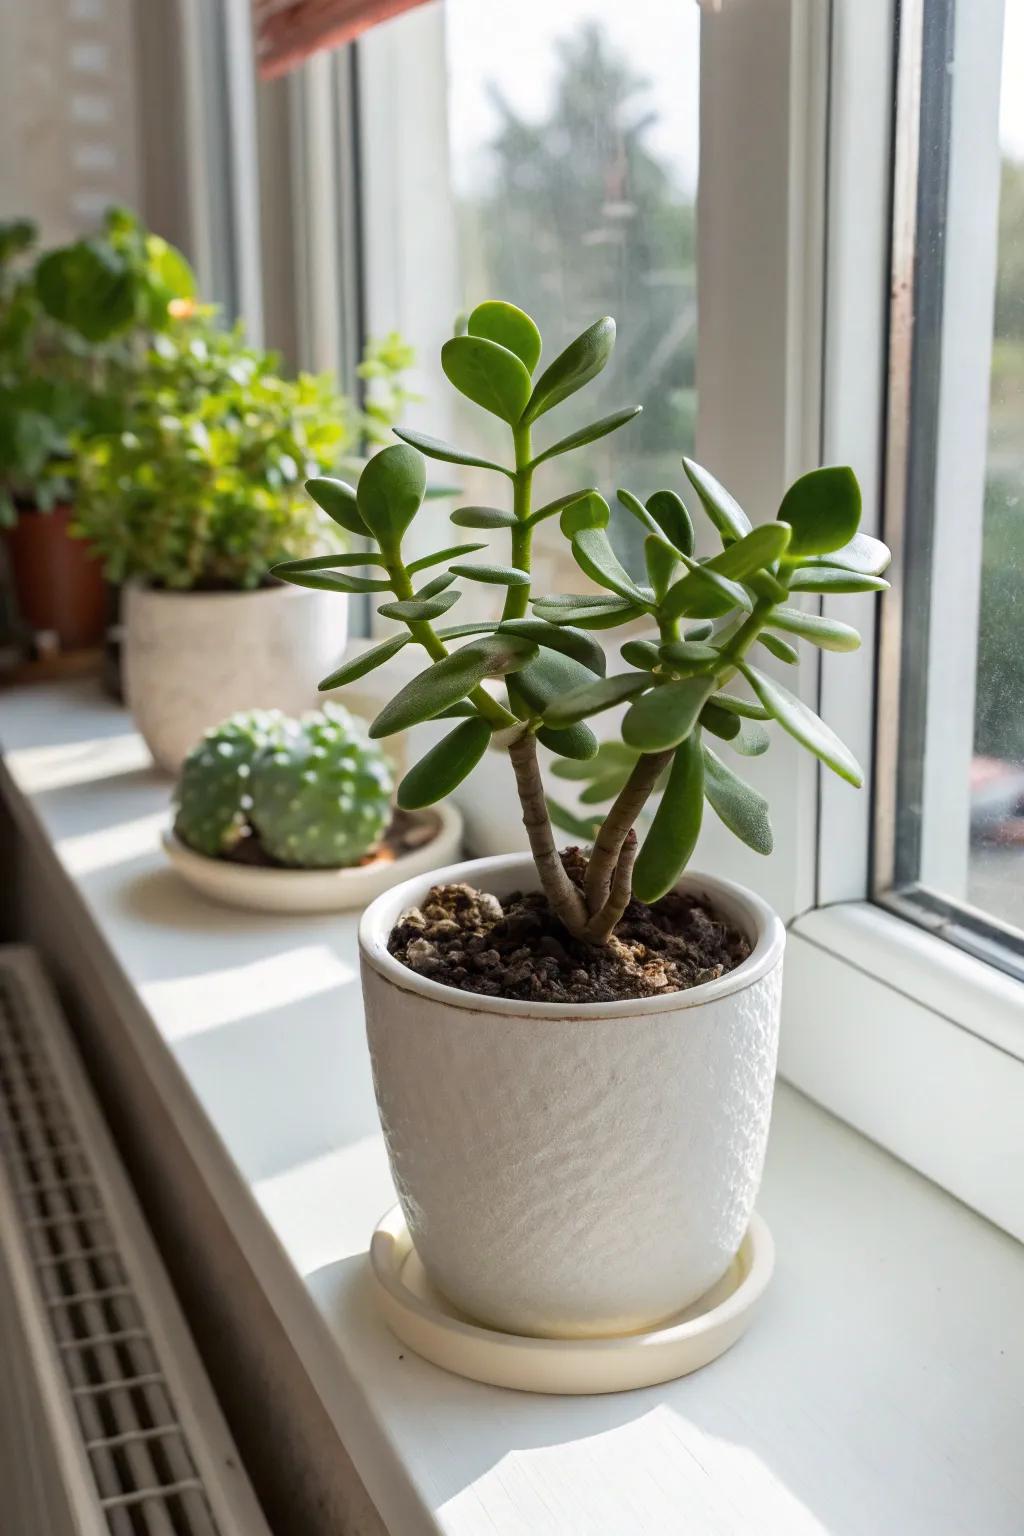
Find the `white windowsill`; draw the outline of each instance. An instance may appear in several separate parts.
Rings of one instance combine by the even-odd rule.
[[[6,694],[0,700],[6,796],[24,842],[41,861],[54,856],[69,915],[95,936],[114,984],[129,983],[142,999],[151,1071],[161,1074],[187,1126],[192,1151],[260,1278],[392,1536],[734,1536],[784,1532],[788,1536],[950,1536],[964,1532],[1017,1536],[1024,1499],[1024,1466],[1019,1451],[1024,1350],[1024,1249],[785,1085],[779,1088],[761,1210],[772,1228],[779,1254],[777,1274],[753,1330],[728,1356],[694,1377],[656,1389],[595,1399],[542,1398],[485,1388],[439,1372],[400,1347],[374,1315],[364,1256],[372,1225],[394,1198],[376,1119],[362,1029],[353,918],[278,919],[220,909],[191,894],[166,866],[157,841],[170,785],[152,771],[126,716],[82,683]]]

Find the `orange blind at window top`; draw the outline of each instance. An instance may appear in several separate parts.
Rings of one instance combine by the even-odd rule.
[[[350,41],[368,28],[423,3],[425,0],[253,0],[253,16],[259,74],[264,79],[272,79],[289,71],[320,50],[339,46]]]

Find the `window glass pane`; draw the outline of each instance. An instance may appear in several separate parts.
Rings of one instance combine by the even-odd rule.
[[[975,754],[972,772],[972,841],[968,888],[970,902],[1024,930],[1024,91],[1024,2],[1010,0],[1005,14],[999,128],[1001,164],[990,403],[988,427],[976,691]]]
[[[446,0],[451,175],[456,202],[462,300],[467,309],[486,297],[505,297],[531,313],[542,329],[547,362],[594,319],[609,313],[618,321],[617,348],[604,374],[535,429],[539,448],[625,404],[642,403],[645,414],[602,441],[545,465],[536,478],[535,504],[593,484],[609,499],[620,484],[644,495],[681,480],[680,456],[692,449],[695,418],[696,304],[694,206],[697,172],[699,7],[668,0],[565,0]],[[540,535],[537,565],[541,584],[552,589],[587,585],[550,526]],[[459,415],[459,440],[508,455],[507,431],[468,404]],[[642,570],[642,534],[621,509],[612,521],[621,554],[636,571]],[[494,501],[494,476],[459,473],[467,501]]]
[[[887,602],[902,603],[897,766],[892,869],[881,881],[950,937],[998,958],[1012,970],[1024,965],[1024,95],[1024,1],[930,0],[925,4],[913,261],[913,338],[909,419],[891,422],[889,452],[907,435],[906,492],[895,536],[901,547],[898,588]],[[895,721],[883,710],[878,721],[883,751]],[[897,210],[895,261],[906,265]],[[883,830],[888,789],[882,778]],[[901,135],[916,126],[900,120]]]

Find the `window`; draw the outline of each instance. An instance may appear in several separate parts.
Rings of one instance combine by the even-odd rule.
[[[978,953],[1024,976],[1024,105],[1016,83],[1024,73],[1024,2],[968,7],[963,0],[933,0],[923,9],[916,184],[904,190],[914,198],[913,345],[909,353],[909,407],[905,424],[906,476],[889,503],[901,554],[902,612],[890,606],[884,621],[901,629],[898,690],[883,673],[877,886],[882,900]],[[890,449],[902,423],[892,421]],[[895,247],[897,265],[909,254]]]
[[[525,0],[512,8],[501,0],[447,0],[445,22],[449,88],[449,151],[456,223],[460,309],[495,295],[515,301],[538,321],[550,357],[601,314],[612,314],[619,325],[614,362],[587,394],[585,421],[642,401],[644,416],[585,451],[547,465],[541,500],[591,483],[609,491],[622,482],[644,496],[679,479],[681,454],[694,451],[696,346],[695,207],[698,138],[699,8],[669,0],[641,0],[625,9],[615,0],[578,0],[554,6],[547,0]],[[642,533],[630,518],[613,519],[622,557],[642,575]],[[561,569],[551,558],[541,579],[558,591],[580,579],[560,540],[549,538],[546,549],[568,563]],[[476,409],[457,407],[459,441],[487,447],[487,422]],[[487,476],[465,477],[469,500],[487,501],[494,493]],[[507,449],[497,436],[490,446]]]

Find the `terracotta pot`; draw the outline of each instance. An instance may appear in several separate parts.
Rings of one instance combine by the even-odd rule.
[[[62,503],[46,513],[27,508],[20,510],[15,525],[4,532],[19,615],[33,633],[55,632],[62,651],[86,649],[101,644],[108,619],[108,592],[99,564],[84,541],[70,536],[68,529],[74,509]]]
[[[681,1311],[715,1285],[731,1263],[748,1228],[761,1178],[773,1094],[785,932],[779,919],[761,899],[731,882],[688,873],[679,886],[706,899],[748,937],[753,952],[732,972],[699,987],[651,998],[568,1007],[465,993],[413,972],[388,953],[387,939],[402,910],[421,901],[433,883],[462,881],[499,896],[538,885],[531,858],[513,855],[469,862],[407,881],[376,898],[364,913],[359,934],[368,1037],[378,1105],[394,1179],[415,1248],[431,1280],[464,1314],[485,1324],[516,1334],[557,1337],[616,1335],[649,1327]]]
[[[344,597],[283,584],[253,591],[212,592],[156,590],[132,581],[124,589],[123,669],[126,699],[137,726],[159,767],[174,774],[204,731],[238,710],[276,708],[295,715],[322,702],[316,684],[339,663],[346,641],[347,605]]]

